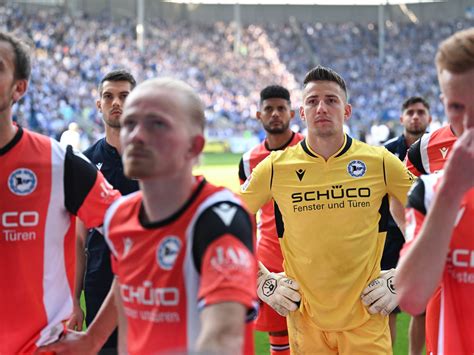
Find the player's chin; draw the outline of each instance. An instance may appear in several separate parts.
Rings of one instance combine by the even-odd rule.
[[[150,165],[143,162],[126,162],[124,165],[124,172],[125,176],[131,179],[145,179],[151,176],[151,172]]]

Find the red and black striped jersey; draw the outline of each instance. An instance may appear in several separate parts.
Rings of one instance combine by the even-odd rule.
[[[256,309],[256,261],[254,255],[254,232],[250,216],[243,208],[239,199],[229,190],[213,186],[201,178],[197,178],[196,186],[192,195],[185,205],[172,216],[160,222],[146,223],[142,221],[142,193],[138,192],[124,197],[113,205],[107,213],[105,224],[105,236],[113,255],[112,266],[118,282],[128,326],[127,343],[129,354],[142,354],[192,350],[201,331],[199,311],[206,306],[223,302],[236,302],[246,306],[253,319]],[[253,354],[253,337],[250,322],[246,326],[245,348],[242,353]]]
[[[427,338],[429,350],[434,354],[469,354],[474,353],[474,339],[472,335],[472,324],[474,320],[474,304],[472,300],[474,296],[474,241],[473,237],[474,225],[474,189],[470,189],[464,196],[460,205],[446,260],[445,268],[442,276],[440,288],[432,299],[427,309]],[[408,207],[406,214],[407,225],[406,230],[406,243],[402,251],[402,256],[416,239],[423,224],[426,216],[443,175],[441,174],[422,176],[409,194]]]
[[[452,131],[450,126],[448,125],[436,130],[430,133],[426,133],[409,148],[406,159],[406,166],[414,175],[419,176],[425,174],[435,173],[440,170],[442,170],[452,147],[457,138]]]
[[[283,272],[283,258],[276,230],[274,207],[274,201],[269,201],[260,209],[259,214],[257,249],[257,259],[261,261],[271,272]],[[243,154],[239,164],[239,178],[242,185],[251,174],[254,168],[273,151],[285,149],[290,146],[295,145],[305,138],[301,133],[293,133],[291,138],[284,146],[272,150],[268,149],[265,141]]]
[[[89,228],[102,225],[105,212],[109,205],[120,196],[90,162],[79,153],[74,152],[70,146],[66,150],[56,140],[19,128],[12,141],[0,150],[0,285],[1,289],[0,296],[0,354],[32,353],[40,346],[56,340],[63,330],[63,322],[71,315],[75,264],[75,218],[76,214]]]

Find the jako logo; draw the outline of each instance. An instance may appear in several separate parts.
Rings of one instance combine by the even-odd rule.
[[[37,178],[35,174],[32,170],[25,168],[17,169],[11,173],[8,179],[8,185],[11,192],[17,195],[21,196],[25,196],[30,194],[36,189],[37,183]]]

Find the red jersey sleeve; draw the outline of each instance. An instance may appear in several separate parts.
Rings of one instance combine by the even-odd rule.
[[[235,302],[243,304],[250,309],[253,308],[256,298],[256,265],[254,257],[250,251],[239,239],[232,235],[227,234],[222,236],[210,244],[206,250],[201,269],[201,283],[198,297],[203,306],[223,302]]]
[[[256,260],[254,254],[254,247],[255,241],[253,223],[247,212],[240,205],[225,201],[211,206],[203,212],[196,223],[193,246],[193,258],[196,268],[200,271],[201,277],[198,299],[200,307],[223,302],[237,302],[246,306],[250,310],[249,314],[254,314],[256,303]]]
[[[84,223],[87,228],[97,227],[103,224],[104,216],[107,209],[115,200],[121,196],[119,191],[114,189],[106,180],[100,171],[97,170],[82,154],[74,152],[71,146],[68,146],[65,159],[64,177],[65,203],[66,209],[71,213],[78,216]]]
[[[427,174],[423,166],[421,154],[421,139],[419,139],[414,143],[412,144],[408,150],[404,161],[405,165],[409,171],[413,174],[418,177],[424,174]]]
[[[405,243],[399,255],[403,256],[411,246],[418,235],[420,231],[426,216],[425,195],[425,185],[423,179],[421,178],[415,182],[408,195],[408,200],[407,207],[405,211],[405,218],[406,222],[405,231]]]

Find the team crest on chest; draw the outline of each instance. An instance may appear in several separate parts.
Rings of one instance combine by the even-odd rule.
[[[363,161],[357,160],[353,160],[348,164],[347,169],[348,173],[353,177],[358,178],[364,176],[366,172],[366,165]]]
[[[157,260],[158,264],[162,269],[167,270],[171,270],[175,263],[181,249],[181,242],[179,238],[174,236],[168,236],[163,239],[158,246],[156,253]]]
[[[37,178],[35,174],[32,170],[25,168],[19,168],[11,173],[8,179],[8,185],[11,192],[17,195],[21,196],[25,196],[30,194],[36,189],[37,185]]]

